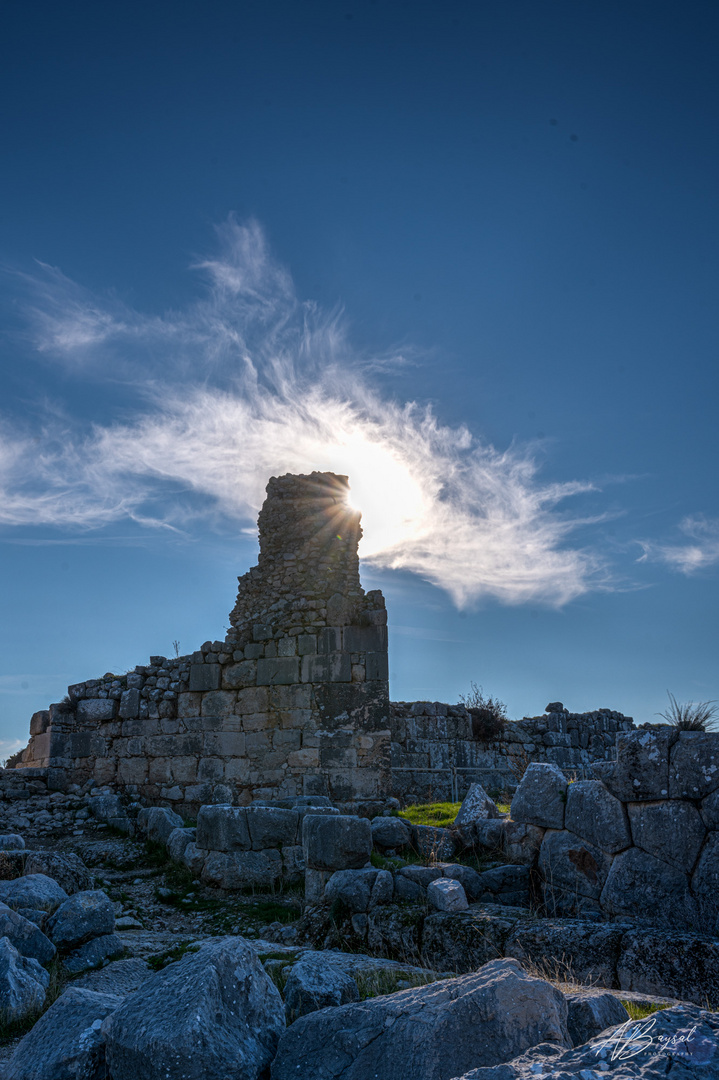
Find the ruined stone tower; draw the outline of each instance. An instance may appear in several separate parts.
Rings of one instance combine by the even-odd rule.
[[[388,794],[390,749],[386,609],[380,591],[365,593],[359,582],[358,543],[361,535],[360,514],[348,505],[348,478],[318,471],[308,476],[287,475],[271,479],[259,518],[259,564],[242,577],[226,640],[206,643],[192,655],[175,658],[156,656],[123,677],[111,674],[68,687],[68,701],[32,716],[30,745],[11,762],[15,767],[47,769],[49,785],[61,788],[90,778],[156,802],[168,802],[189,812],[206,802],[248,803],[253,799],[324,793],[344,805],[368,805]]]

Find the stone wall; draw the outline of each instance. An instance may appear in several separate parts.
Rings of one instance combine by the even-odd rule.
[[[495,737],[487,740],[475,736],[471,712],[463,706],[425,702],[401,703],[391,705],[392,756],[391,760],[392,794],[405,803],[432,801],[458,801],[464,797],[471,783],[478,782],[488,791],[501,792],[514,789],[529,761],[554,763],[574,778],[583,778],[592,763],[611,760],[615,756],[617,733],[633,729],[632,719],[612,710],[605,709],[584,713],[570,713],[558,701],[549,705],[544,715],[507,723]]]
[[[719,733],[674,730],[664,725],[647,725],[640,729],[619,735],[616,761],[593,765],[594,779],[567,784],[565,776],[552,765],[531,764],[511,804],[511,822],[531,827],[536,834],[537,866],[547,914],[624,921],[646,921],[719,935]],[[496,825],[477,825],[479,842]]]
[[[169,802],[191,813],[202,803],[231,802],[243,805],[257,799],[325,793],[341,804],[368,803],[383,798],[389,786],[389,718],[386,611],[381,591],[365,593],[360,584],[357,546],[361,533],[359,513],[348,506],[348,478],[326,473],[271,478],[259,520],[259,564],[239,579],[239,590],[226,639],[207,643],[191,655],[175,658],[156,656],[123,676],[111,674],[70,686],[67,701],[32,716],[30,745],[10,762],[17,767],[47,767],[50,785],[59,788],[93,779],[154,802]]]

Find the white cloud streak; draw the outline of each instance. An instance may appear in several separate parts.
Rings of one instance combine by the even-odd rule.
[[[570,532],[587,521],[558,510],[567,497],[591,490],[587,483],[541,484],[531,451],[514,447],[501,453],[480,441],[467,428],[442,425],[429,408],[388,400],[370,381],[370,373],[392,360],[362,357],[352,351],[338,312],[324,315],[314,305],[297,300],[289,274],[272,260],[258,224],[241,225],[231,220],[219,229],[219,253],[195,264],[210,279],[205,295],[185,310],[158,317],[140,314],[113,298],[102,302],[50,268],[24,283],[35,291],[31,312],[35,346],[44,358],[88,378],[135,385],[139,399],[135,415],[77,433],[77,426],[55,415],[40,432],[19,431],[6,423],[0,430],[0,523],[6,526],[53,525],[75,530],[96,528],[129,518],[144,527],[195,528],[198,520],[247,524],[260,508],[269,475],[317,469],[349,474],[353,501],[363,512],[362,556],[378,567],[412,571],[449,593],[460,608],[489,596],[509,604],[535,601],[561,606],[607,577],[598,557],[567,545]]]
[[[689,575],[719,563],[719,519],[708,519],[700,515],[686,517],[679,525],[680,530],[689,538],[689,542],[681,544],[661,544],[649,541],[640,542],[644,552],[639,561],[655,561],[662,562],[674,570]]]

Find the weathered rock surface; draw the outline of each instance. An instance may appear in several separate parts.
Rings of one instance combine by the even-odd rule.
[[[49,975],[37,960],[22,955],[11,943],[7,937],[0,937],[0,1019],[6,1024],[25,1020],[41,1009],[44,1004],[49,980]]]
[[[0,937],[6,937],[10,942],[23,956],[36,959],[42,964],[48,964],[56,955],[56,947],[35,923],[25,918],[19,913],[0,903]]]
[[[693,869],[706,834],[706,829],[699,812],[692,803],[680,800],[665,800],[657,802],[631,803],[628,807],[633,843],[656,858],[670,864],[687,873]]]
[[[612,794],[624,802],[648,801],[666,799],[669,793],[669,750],[677,734],[668,728],[653,731],[642,729],[626,733],[619,733],[617,737],[617,759],[609,769],[602,769],[601,777]]]
[[[170,834],[174,829],[183,827],[184,823],[181,817],[173,811],[165,807],[151,807],[146,810],[141,810],[138,816],[138,825],[145,830],[148,839],[157,843],[165,844]]]
[[[324,953],[305,955],[299,962],[293,965],[284,989],[285,1011],[288,1025],[300,1017],[326,1007],[343,1005],[359,1000],[359,991],[354,979],[326,957]]]
[[[221,889],[234,890],[253,887],[271,889],[278,883],[282,876],[282,859],[279,851],[270,849],[265,851],[233,851],[227,852],[211,851],[204,860],[201,873],[201,880],[205,883]]]
[[[101,1032],[102,1021],[121,1004],[121,997],[72,986],[64,992],[21,1041],[4,1073],[4,1080],[102,1080],[106,1075],[104,1042]]]
[[[431,882],[427,889],[427,898],[432,907],[439,911],[452,912],[462,911],[468,909],[468,901],[464,890],[459,881],[450,878],[442,877]]]
[[[456,843],[451,830],[432,826],[414,825],[412,829],[412,844],[415,849],[422,857],[437,861],[449,860],[454,856],[456,849]]]
[[[250,850],[252,846],[247,821],[246,808],[227,805],[202,805],[199,810],[197,819],[196,842],[198,848],[207,850],[225,852]]]
[[[505,865],[483,872],[479,877],[479,893],[476,899],[483,903],[505,903],[511,906],[528,907],[530,900],[530,867],[518,865]]]
[[[554,829],[562,829],[564,825],[565,804],[567,788],[567,780],[559,767],[554,764],[533,762],[528,766],[512,800],[510,814],[512,821]]]
[[[349,815],[338,815],[322,816],[308,813],[303,819],[302,830],[302,838],[307,868],[319,870],[356,869],[363,867],[369,860],[372,848],[372,834],[369,820]]]
[[[605,1075],[615,1075],[623,1080],[664,1080],[668,1075],[677,1080],[695,1080],[700,1077],[710,1080],[719,1079],[719,1060],[716,1055],[719,1039],[719,1022],[715,1015],[691,1006],[682,1005],[653,1014],[642,1021],[613,1027],[577,1048],[557,1054],[555,1048],[538,1046],[506,1064],[493,1068],[477,1068],[453,1080],[533,1080],[538,1076],[551,1076],[561,1080],[596,1080]]]
[[[533,967],[545,973],[548,978],[569,978],[583,983],[609,986],[616,985],[616,969],[622,943],[623,928],[572,919],[542,919],[538,920],[525,920],[516,924],[506,939],[505,953],[522,961],[530,961]]]
[[[530,912],[496,908],[492,914],[483,906],[472,906],[466,912],[429,914],[424,920],[421,931],[421,951],[424,962],[439,970],[450,970],[462,973],[474,972],[490,961],[503,957],[505,950],[505,942],[520,920],[525,920]]]
[[[8,906],[14,909],[21,908],[29,908],[46,911],[51,914],[68,898],[68,894],[56,881],[42,873],[36,873],[7,882],[0,882],[0,900]]]
[[[637,929],[625,930],[617,963],[618,985],[623,989],[642,992],[653,995],[668,995],[681,1000],[715,1008],[719,1007],[719,939],[698,935],[655,929]]]
[[[174,862],[181,862],[189,844],[194,842],[196,838],[196,829],[190,828],[174,828],[168,836],[166,844],[168,855]]]
[[[63,964],[66,971],[71,974],[79,974],[97,967],[103,962],[115,959],[123,955],[126,948],[117,933],[108,933],[93,938],[64,957]]]
[[[393,816],[383,817],[375,817],[371,823],[371,831],[373,844],[381,850],[400,850],[409,845],[411,838],[410,828],[398,818]]]
[[[580,992],[565,994],[568,1007],[568,1028],[574,1047],[581,1046],[608,1028],[626,1022],[629,1018],[628,1011],[612,993],[590,994]]]
[[[705,732],[681,731],[671,750],[669,773],[669,798],[674,799],[702,799],[719,788],[719,732]]]
[[[550,914],[572,914],[581,908],[576,899],[581,896],[598,902],[612,863],[612,857],[594,845],[567,830],[557,831],[549,830],[545,833],[539,855],[538,866],[544,881],[544,900]]]
[[[384,1080],[446,1080],[478,1065],[493,1065],[513,1057],[528,1047],[549,1040],[568,1047],[567,1007],[562,994],[549,984],[526,975],[516,962],[503,960],[490,963],[477,973],[302,1017],[283,1034],[272,1069],[272,1080],[296,1080],[298,1076],[321,1080],[366,1080],[377,1075]]]
[[[47,933],[51,940],[59,949],[67,951],[75,949],[90,939],[113,933],[115,920],[113,904],[102,890],[91,890],[77,893],[65,901],[57,910],[47,924]]]
[[[28,853],[24,869],[24,875],[42,874],[56,881],[65,891],[69,895],[79,891],[91,889],[93,884],[93,876],[79,856],[73,853],[62,854],[58,852],[44,851],[33,851]]]
[[[708,835],[692,878],[692,888],[699,910],[699,926],[702,931],[719,937],[719,831]]]
[[[565,818],[565,828],[601,850],[614,854],[629,847],[632,842],[625,811],[621,802],[611,794],[600,780],[583,780],[568,785]]]
[[[370,869],[336,871],[329,880],[325,888],[324,897],[328,904],[342,903],[350,912],[357,913],[369,911],[373,887],[377,878],[378,870]]]
[[[25,849],[25,841],[21,835],[14,833],[6,833],[4,834],[0,834],[0,851],[11,850]]]
[[[455,827],[461,827],[480,820],[495,819],[502,817],[496,805],[479,783],[472,783],[462,802],[461,806],[454,823]]]
[[[266,1074],[285,1024],[283,1002],[251,946],[242,938],[216,939],[167,967],[145,983],[106,1020],[102,1028],[106,1040],[108,1068],[114,1080],[211,1080],[261,1080]]]
[[[85,989],[122,996],[126,996],[134,991],[155,974],[144,959],[135,957],[115,961],[97,970],[89,972],[73,980],[72,987]]]
[[[601,907],[611,915],[625,915],[650,921],[657,920],[661,923],[677,922],[684,925],[698,925],[698,916],[696,903],[689,890],[689,880],[686,874],[638,848],[633,847],[615,857],[601,895]]]

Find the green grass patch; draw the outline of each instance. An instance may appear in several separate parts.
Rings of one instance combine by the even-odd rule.
[[[409,806],[400,811],[398,816],[414,825],[425,825],[439,827],[447,827],[453,824],[461,806],[461,802],[454,803],[450,802],[436,802],[425,804],[417,804]]]
[[[148,958],[147,963],[154,971],[159,971],[168,965],[181,959],[188,953],[193,953],[199,951],[200,946],[188,940],[179,943],[171,948],[163,951]]]
[[[641,1004],[628,1000],[620,999],[621,1003],[626,1009],[630,1017],[634,1021],[639,1021],[644,1019],[651,1015],[655,1012],[669,1008],[670,1004],[658,1004],[654,1003],[648,1004]]]

